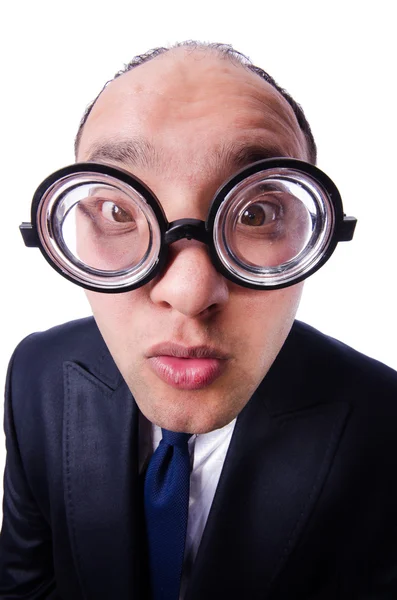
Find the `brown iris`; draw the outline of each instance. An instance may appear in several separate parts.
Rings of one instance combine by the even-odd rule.
[[[274,220],[276,215],[274,209],[269,205],[263,206],[263,204],[253,204],[245,210],[241,217],[241,223],[245,225],[256,226],[260,226],[265,224],[266,222]]]
[[[115,221],[121,223],[130,222],[133,220],[130,214],[126,211],[120,207],[115,204],[113,204],[111,211],[112,216]]]

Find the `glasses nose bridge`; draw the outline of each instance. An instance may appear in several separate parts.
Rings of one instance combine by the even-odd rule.
[[[181,239],[189,239],[187,240],[195,239],[207,245],[210,245],[210,235],[205,226],[205,222],[201,220],[184,218],[186,219],[181,219],[170,222],[164,237],[166,245],[169,245]]]

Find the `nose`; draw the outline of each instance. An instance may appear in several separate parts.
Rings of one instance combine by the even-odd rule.
[[[199,241],[182,239],[170,245],[167,262],[164,270],[153,282],[150,294],[152,302],[158,305],[171,308],[191,318],[202,317],[215,313],[227,303],[229,295],[229,289],[226,279],[216,270],[211,261],[207,246]]]

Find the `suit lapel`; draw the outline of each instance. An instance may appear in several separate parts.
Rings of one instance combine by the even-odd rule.
[[[68,362],[64,366],[65,395],[64,430],[64,487],[69,533],[75,561],[84,595],[87,600],[107,598],[128,599],[135,596],[139,587],[139,519],[140,509],[138,489],[137,454],[138,411],[130,392],[115,368],[112,373],[107,369],[101,368],[100,379],[98,371],[93,375],[77,364]]]
[[[288,348],[265,379],[238,418],[224,466],[196,560],[186,600],[213,600],[221,598],[246,598],[263,600],[268,597],[273,586],[303,532],[329,472],[349,411],[347,402],[322,402],[313,383],[307,389],[307,376],[300,376],[302,386],[298,383],[299,367],[296,371],[297,379],[288,378]]]

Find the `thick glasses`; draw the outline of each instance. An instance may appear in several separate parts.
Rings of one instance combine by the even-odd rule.
[[[132,290],[143,285],[160,273],[166,262],[169,245],[182,238],[198,240],[207,245],[214,267],[228,279],[243,286],[260,290],[283,288],[298,283],[319,269],[330,257],[338,242],[352,240],[357,219],[344,216],[340,193],[328,176],[311,164],[288,158],[274,158],[255,163],[237,173],[218,190],[210,206],[206,221],[186,218],[168,223],[158,198],[144,183],[126,171],[103,164],[81,163],[64,168],[49,176],[37,189],[32,202],[31,223],[23,223],[20,227],[26,246],[39,248],[52,267],[67,279],[89,290],[116,293]]]

